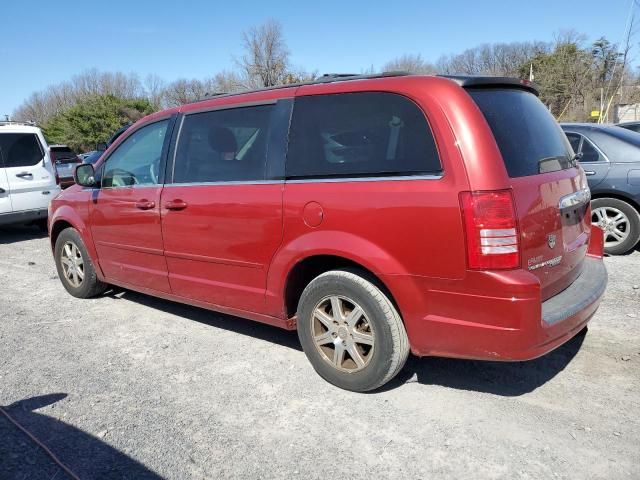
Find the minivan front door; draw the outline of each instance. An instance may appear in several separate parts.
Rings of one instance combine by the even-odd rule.
[[[160,202],[167,145],[167,131],[170,125],[170,119],[164,119],[137,129],[118,145],[102,166],[101,188],[95,190],[90,201],[90,225],[101,268],[108,281],[124,283],[164,292],[170,292],[164,255],[160,219]]]
[[[172,183],[165,186],[162,195],[162,229],[171,288],[174,294],[190,299],[251,312],[264,311],[267,272],[270,262],[282,239],[282,206],[283,180],[268,180],[267,167],[267,156],[278,155],[277,143],[286,141],[286,121],[281,122],[285,127],[278,133],[274,124],[280,111],[287,118],[290,111],[285,105],[279,110],[272,104],[185,114],[177,143]],[[269,140],[277,136],[277,141]]]

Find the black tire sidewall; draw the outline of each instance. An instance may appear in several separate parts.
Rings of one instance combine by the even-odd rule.
[[[394,348],[392,333],[389,325],[385,319],[386,315],[378,302],[359,284],[338,276],[326,275],[317,278],[306,288],[300,299],[297,323],[298,335],[304,351],[310,362],[318,374],[327,381],[341,388],[353,391],[368,391],[380,385],[381,379],[386,377],[390,369]],[[341,372],[335,369],[319,352],[313,341],[311,316],[314,308],[323,298],[332,295],[339,295],[351,298],[362,307],[373,328],[375,336],[375,345],[373,355],[368,365],[362,370],[352,373]]]
[[[630,230],[627,239],[615,247],[605,247],[605,252],[612,255],[618,255],[626,253],[635,247],[640,238],[640,215],[636,209],[627,202],[614,198],[599,198],[592,201],[592,211],[597,208],[608,207],[613,207],[623,212],[627,217],[629,221],[629,226]]]
[[[93,264],[84,244],[78,232],[73,228],[67,228],[61,232],[56,240],[54,251],[54,255],[56,267],[60,280],[64,287],[72,296],[80,298],[88,298],[95,295],[96,287],[99,283]],[[64,246],[69,240],[77,246],[81,253],[83,258],[84,272],[85,275],[80,287],[74,287],[66,280],[61,261],[61,253]]]

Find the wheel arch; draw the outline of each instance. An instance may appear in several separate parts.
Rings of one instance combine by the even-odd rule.
[[[99,265],[97,253],[90,231],[85,222],[77,212],[72,208],[65,205],[57,209],[50,221],[50,228],[49,233],[52,252],[55,248],[55,244],[58,237],[63,230],[67,228],[73,228],[78,231],[93,262],[98,275],[102,280],[102,272]]]
[[[618,200],[623,201],[633,207],[638,213],[640,216],[640,203],[630,196],[624,194],[619,191],[599,191],[591,194],[591,200],[601,199],[606,198],[613,198]]]
[[[358,269],[383,291],[397,307],[396,296],[392,286],[382,280],[384,274],[408,274],[406,268],[391,254],[383,248],[369,240],[347,232],[324,230],[313,230],[285,242],[274,256],[270,264],[267,276],[267,287],[266,306],[269,313],[279,317],[288,318],[295,314],[295,309],[299,295],[310,280],[312,275],[316,276],[327,271],[338,268]]]
[[[323,273],[334,270],[347,270],[358,274],[372,283],[384,293],[394,305],[396,309],[401,312],[392,292],[382,279],[367,267],[347,257],[333,254],[314,254],[306,257],[294,264],[287,274],[284,286],[284,310],[287,318],[291,318],[296,314],[298,303],[303,291],[312,280]]]

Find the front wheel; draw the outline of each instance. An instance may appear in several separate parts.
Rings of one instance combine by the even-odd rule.
[[[599,198],[592,201],[592,223],[599,226],[604,232],[604,249],[606,253],[613,255],[618,255],[626,253],[634,247],[640,239],[640,216],[633,206],[621,200],[614,198]]]
[[[326,380],[343,389],[361,392],[376,389],[391,380],[403,367],[409,354],[409,344],[404,325],[393,303],[376,285],[356,272],[341,270],[325,272],[314,279],[303,291],[298,306],[298,335],[304,351],[315,370]]]
[[[98,279],[93,264],[79,233],[73,228],[67,228],[60,233],[56,241],[54,249],[54,256],[58,275],[65,289],[72,295],[79,298],[89,298],[104,292],[107,288],[107,285]]]

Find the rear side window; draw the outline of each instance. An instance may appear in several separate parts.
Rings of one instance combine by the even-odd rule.
[[[2,133],[0,136],[0,154],[4,162],[4,168],[33,166],[39,163],[43,159],[44,155],[40,142],[35,134],[19,133]]]
[[[364,92],[297,97],[294,106],[287,159],[286,174],[288,178],[303,178],[410,175],[441,173],[441,166],[434,139],[424,114],[412,101],[400,95],[389,93]]]
[[[586,139],[583,140],[581,151],[582,155],[580,162],[596,162],[604,160],[600,154],[594,146]]]
[[[580,135],[572,133],[566,133],[566,135],[569,141],[574,152],[577,153],[580,151],[580,145],[581,139],[582,139]]]
[[[573,167],[571,147],[564,133],[544,104],[533,94],[523,90],[509,89],[468,89],[468,92],[481,110],[493,133],[510,177],[523,177]]]
[[[204,183],[234,181],[256,181],[265,179],[270,117],[275,105],[252,106],[185,115],[182,125],[176,153],[174,169],[174,183]]]

